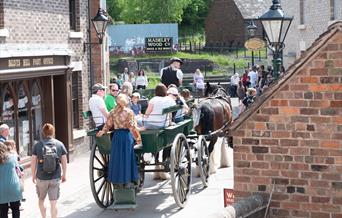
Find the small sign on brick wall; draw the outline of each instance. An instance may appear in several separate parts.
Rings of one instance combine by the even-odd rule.
[[[234,203],[234,191],[233,189],[229,189],[225,188],[223,189],[224,193],[223,191],[224,195],[224,207],[228,207],[226,206],[230,205]]]

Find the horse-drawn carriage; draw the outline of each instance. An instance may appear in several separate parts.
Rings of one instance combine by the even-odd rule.
[[[188,199],[191,190],[192,162],[196,162],[199,168],[200,176],[204,186],[207,186],[207,182],[209,175],[209,156],[206,142],[203,136],[198,136],[192,131],[193,127],[193,123],[192,118],[188,118],[183,121],[163,129],[147,130],[140,132],[142,139],[142,145],[134,147],[140,176],[140,181],[139,188],[143,187],[144,180],[146,172],[170,172],[171,176],[171,184],[175,201],[180,208],[184,207]],[[98,206],[102,208],[106,208],[110,206],[114,203],[114,208],[134,208],[135,202],[135,190],[128,188],[124,191],[121,187],[117,190],[111,182],[107,180],[107,174],[111,145],[110,133],[104,135],[100,137],[96,137],[97,130],[92,130],[87,132],[89,136],[94,136],[95,138],[95,143],[92,147],[89,167],[91,188],[93,196]],[[160,162],[156,161],[152,163],[144,158],[144,154],[149,153],[153,154],[171,147],[170,158]],[[163,114],[171,113],[180,109],[178,105],[163,110]],[[153,169],[148,166],[162,166],[158,169]]]
[[[206,141],[208,134],[204,135],[204,129],[196,131],[201,134],[197,134],[194,130],[194,123],[191,116],[174,125],[161,129],[141,131],[142,145],[134,147],[140,176],[140,183],[136,188],[126,187],[116,187],[107,179],[108,175],[107,173],[109,162],[111,146],[111,134],[109,133],[99,137],[95,137],[97,130],[89,130],[87,135],[95,138],[95,142],[92,146],[91,151],[89,170],[90,176],[90,183],[93,196],[98,206],[102,208],[106,208],[114,204],[113,209],[128,208],[135,208],[135,199],[136,193],[139,188],[143,188],[144,180],[146,172],[170,172],[173,195],[176,203],[180,208],[184,207],[189,197],[191,191],[192,163],[195,162],[198,167],[200,177],[204,187],[208,186],[210,154],[217,139],[217,136],[212,144],[212,140],[208,147]],[[145,154],[150,153],[154,154],[169,149],[170,155],[160,163],[156,157],[153,163],[145,159]],[[163,110],[162,114],[167,114],[179,110],[182,106],[174,106]],[[220,117],[219,124],[228,120]],[[202,122],[202,118],[198,116],[197,124]],[[224,111],[224,107],[222,111],[214,109],[221,115]],[[89,113],[85,113],[84,116],[88,118]],[[160,166],[153,169],[149,166]],[[219,130],[215,126],[212,130]]]

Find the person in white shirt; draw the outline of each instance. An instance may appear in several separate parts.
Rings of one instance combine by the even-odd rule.
[[[99,83],[96,83],[92,88],[92,96],[89,100],[89,107],[92,114],[93,119],[96,127],[98,128],[102,128],[107,119],[108,113],[104,100],[105,92],[106,87]]]
[[[138,74],[135,80],[136,89],[146,89],[148,86],[148,79],[144,72],[144,70],[140,70],[138,73]]]
[[[189,108],[185,101],[183,97],[179,95],[178,89],[175,87],[170,87],[167,91],[168,96],[173,99],[176,103],[176,105],[178,105],[182,106],[182,108],[178,110],[174,113],[173,114],[174,117],[173,118],[174,122],[176,123],[180,122],[184,120],[184,115],[188,113],[189,109]]]
[[[154,97],[150,100],[147,108],[145,114],[142,124],[145,129],[158,129],[163,128],[170,125],[171,118],[171,114],[162,114],[163,109],[176,105],[176,102],[171,98],[167,96],[167,89],[165,85],[163,84],[158,84],[155,89],[155,97]],[[140,124],[138,119],[138,124],[142,125]]]
[[[258,75],[257,71],[257,67],[255,66],[253,66],[252,69],[248,74],[249,78],[250,76],[251,87],[254,88],[257,86]]]
[[[125,82],[129,80],[129,74],[127,66],[125,69],[124,67],[124,72],[122,74],[122,78],[123,82]]]
[[[195,74],[194,72],[193,80],[194,78],[193,83],[194,85],[198,96],[201,97],[203,96],[205,87],[204,81],[204,77],[200,70],[201,69],[196,69]]]
[[[230,85],[230,93],[231,97],[237,97],[237,89],[240,79],[239,75],[240,74],[236,73],[235,74],[231,76]]]

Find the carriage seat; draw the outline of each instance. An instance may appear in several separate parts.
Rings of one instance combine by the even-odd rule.
[[[138,146],[134,149],[137,153],[150,152],[155,152],[160,150],[168,144],[173,141],[176,132],[180,130],[180,132],[183,132],[183,129],[179,129],[180,123],[187,123],[187,121],[185,120],[173,126],[169,126],[165,128],[157,129],[149,129],[141,131],[140,132],[142,140],[142,145],[144,146]],[[177,106],[173,106],[163,109],[162,114],[166,114],[174,112],[180,109],[182,107],[179,105],[175,105]],[[165,122],[167,121],[166,119]],[[173,137],[171,136],[174,135]]]

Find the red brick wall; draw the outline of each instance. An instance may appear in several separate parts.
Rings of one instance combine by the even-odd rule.
[[[245,197],[254,192],[262,192],[271,193],[272,183],[276,182],[270,210],[271,217],[317,217],[322,218],[327,217],[334,218],[341,217],[342,211],[342,51],[342,35],[341,31],[330,39],[321,52],[308,63],[288,81],[287,85],[270,100],[263,105],[256,113],[233,133],[234,149],[234,187],[237,198]]]
[[[101,62],[101,45],[97,44],[93,44],[90,46],[92,46],[91,50],[92,54],[91,64],[92,68],[92,72],[94,75],[94,84],[97,83],[102,83],[102,76],[101,71],[102,73]],[[95,1],[91,1],[91,13],[90,17],[92,18],[95,17],[98,11],[100,5],[99,0],[93,0]],[[92,23],[90,24],[91,36],[91,42],[94,43],[98,43],[99,41],[94,27]]]
[[[244,20],[239,10],[235,4],[233,0],[215,0],[212,4],[212,6],[206,19],[205,29],[206,39],[206,46],[229,46],[232,40],[234,41],[233,46],[235,46],[238,44],[243,45],[245,41],[245,27]]]

